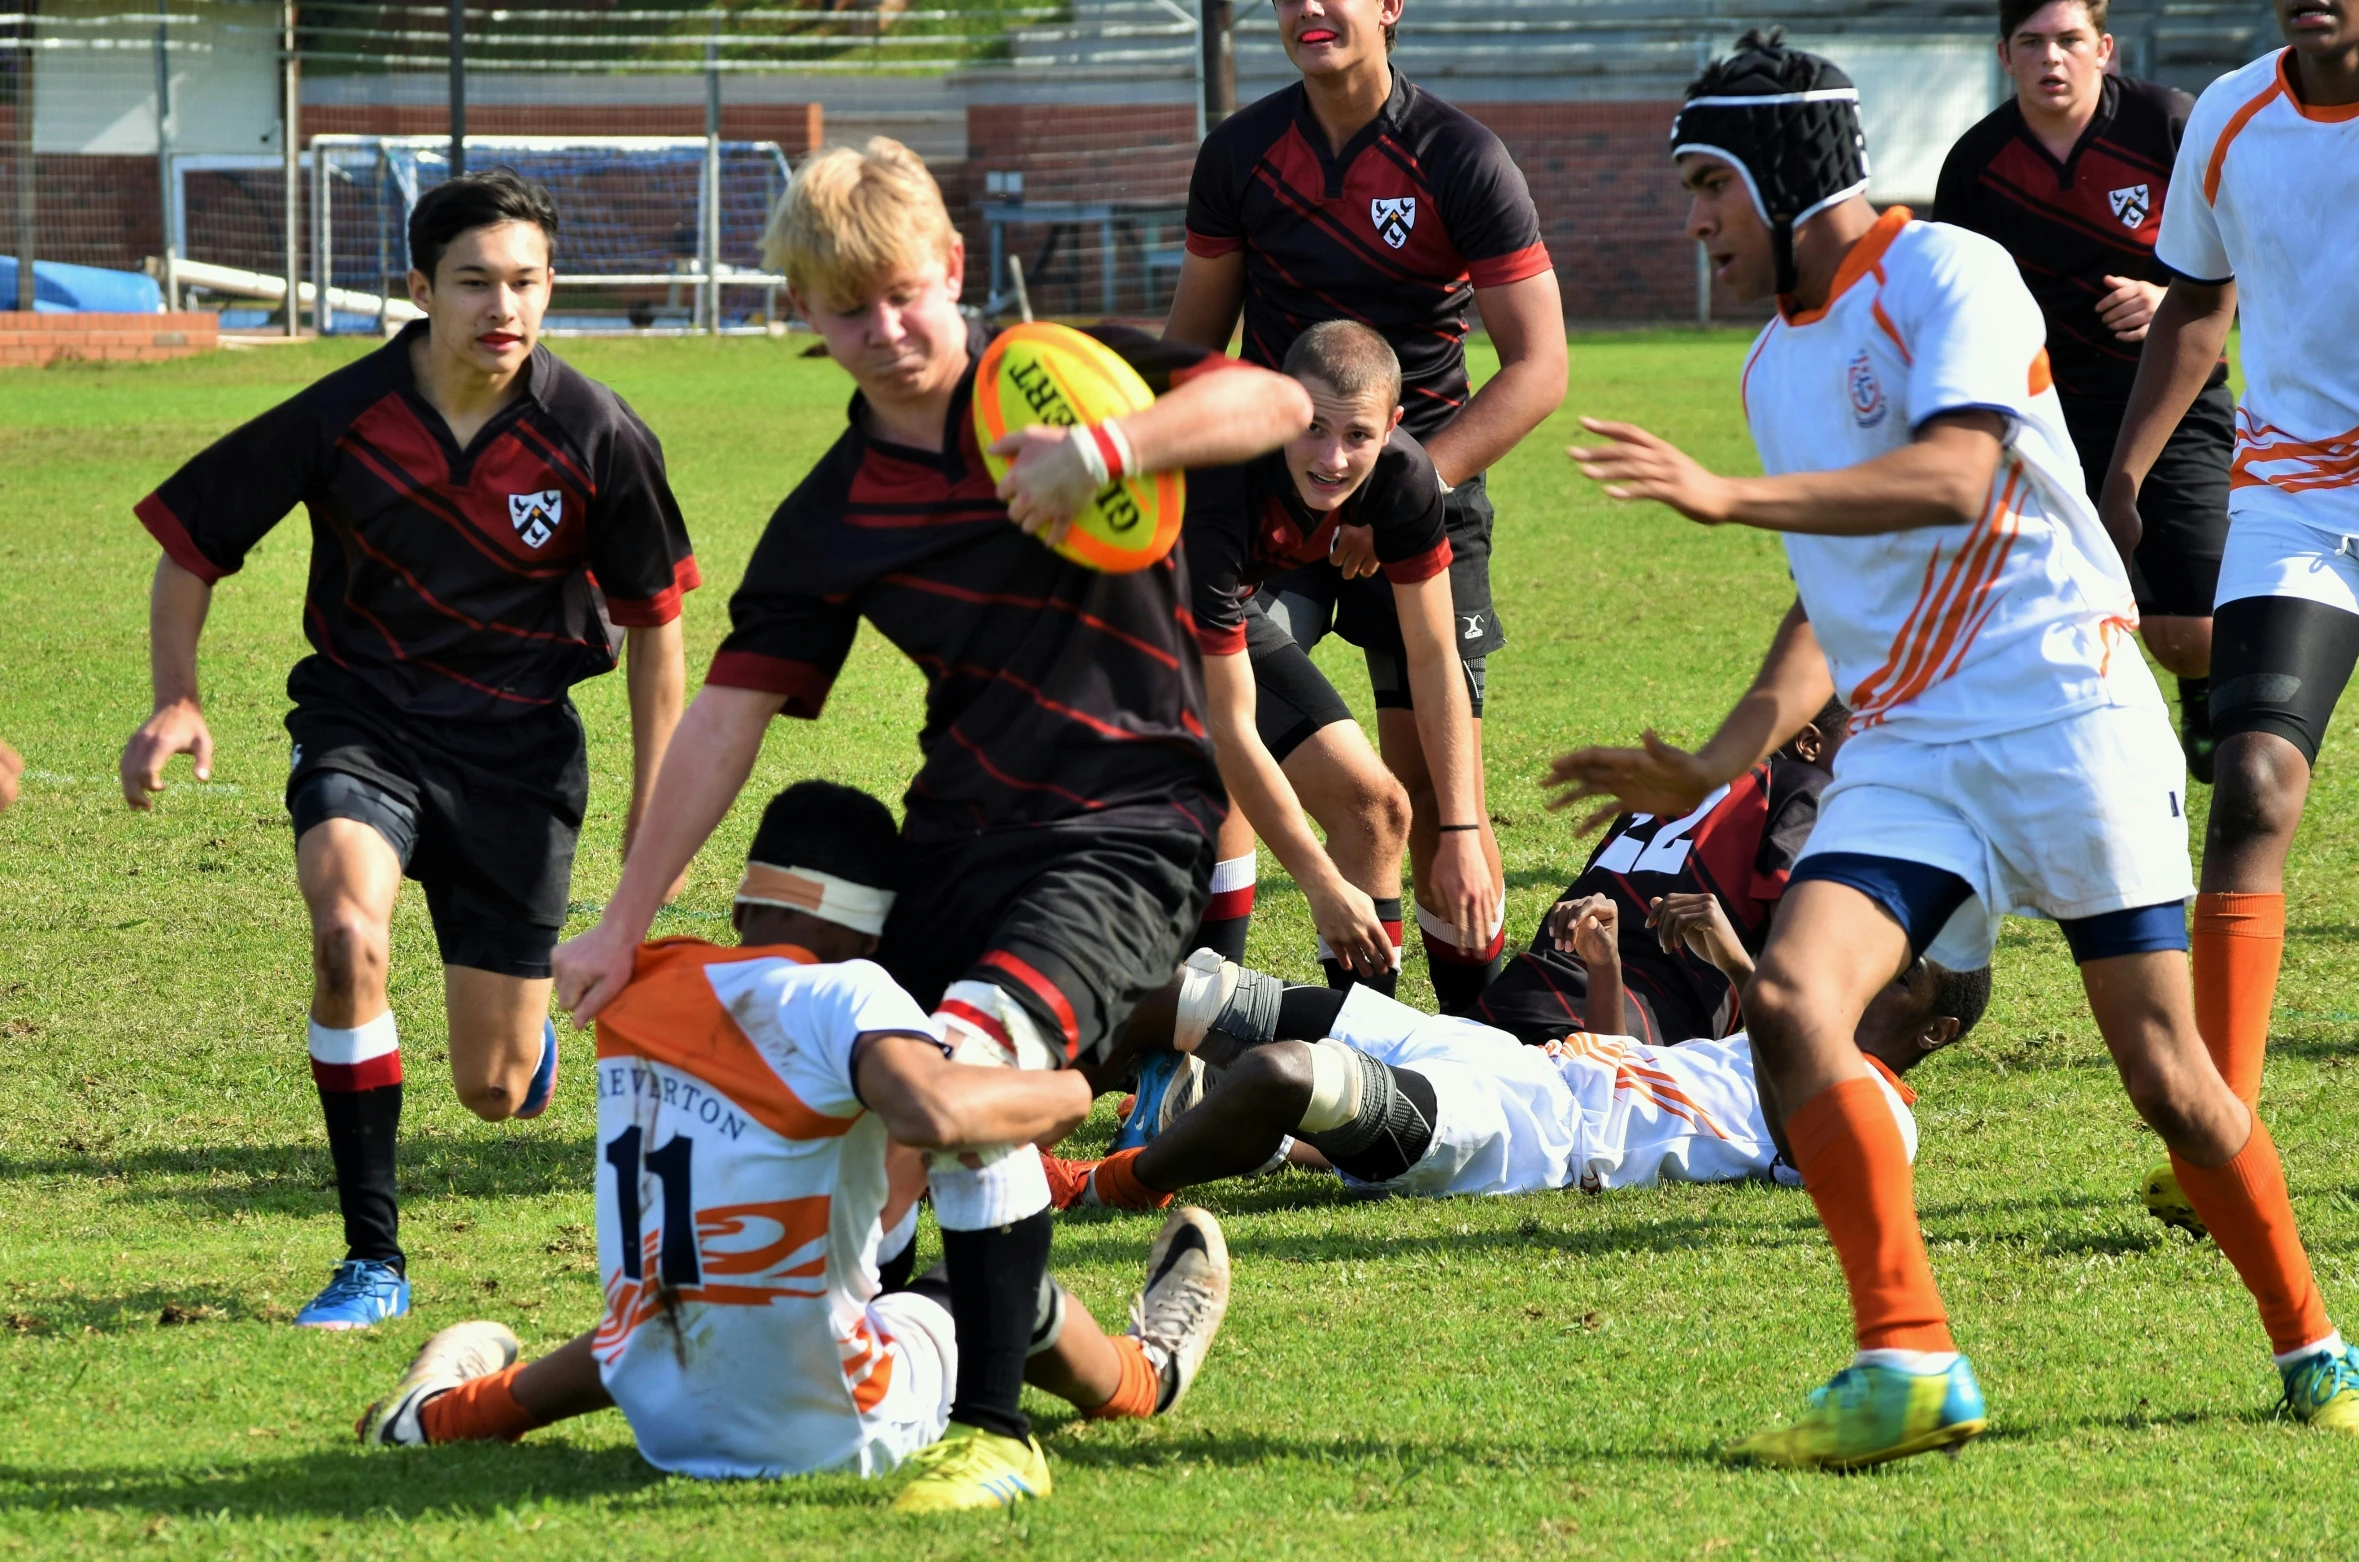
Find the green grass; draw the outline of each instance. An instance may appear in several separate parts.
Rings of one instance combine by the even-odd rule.
[[[429,1329],[471,1314],[503,1318],[540,1351],[595,1318],[588,1046],[572,1036],[558,1105],[533,1125],[484,1127],[449,1098],[433,949],[414,888],[397,917],[395,998],[414,1081],[402,1170],[417,1312],[372,1336],[300,1335],[283,1324],[340,1254],[333,1198],[301,1041],[308,959],[279,789],[288,755],[280,722],[308,544],[299,520],[277,531],[218,594],[204,657],[217,778],[174,786],[153,817],[130,816],[111,780],[120,743],[146,712],[144,589],[155,551],[128,508],[180,458],[358,349],[323,345],[160,365],[0,373],[0,727],[32,767],[22,803],[0,826],[0,1329],[0,1555],[1036,1557],[2326,1555],[2356,1543],[2347,1501],[2359,1448],[2270,1421],[2275,1384],[2249,1304],[2217,1252],[2152,1226],[2130,1194],[2159,1147],[2125,1105],[2052,929],[2016,923],[2001,944],[1996,1005],[1976,1036],[1923,1069],[1919,1193],[1937,1272],[1992,1399],[1996,1431],[1966,1454],[1844,1479],[1727,1472],[1711,1449],[1796,1404],[1849,1350],[1839,1273],[1802,1196],[1749,1186],[1442,1203],[1352,1203],[1303,1175],[1215,1193],[1238,1264],[1228,1330],[1185,1411],[1167,1424],[1088,1426],[1039,1401],[1058,1497],[1010,1520],[910,1522],[885,1513],[878,1488],[842,1478],[716,1487],[657,1475],[610,1415],[535,1435],[520,1446],[363,1455],[348,1429]],[[1748,675],[1789,590],[1774,541],[1607,505],[1558,455],[1576,411],[1635,416],[1728,469],[1753,459],[1732,399],[1741,339],[1680,335],[1577,342],[1567,411],[1498,470],[1498,595],[1512,645],[1493,660],[1490,772],[1519,937],[1583,851],[1535,786],[1546,757],[1578,741],[1703,735]],[[849,386],[831,366],[767,341],[566,344],[576,363],[620,387],[662,436],[709,581],[687,608],[691,663],[710,657],[732,585],[771,506],[835,434]],[[2359,1323],[2359,1161],[2349,1097],[2359,990],[2346,953],[2359,918],[2353,753],[2332,737],[2290,875],[2292,932],[2266,1100],[2329,1302]],[[873,636],[861,642],[821,724],[779,724],[749,796],[816,772],[896,795],[915,763],[920,679]],[[612,677],[581,689],[596,780],[574,894],[586,918],[612,886],[629,758],[622,686]],[[1107,1320],[1118,1317],[1151,1229],[1144,1218],[1077,1215],[1060,1226],[1057,1270]],[[660,930],[717,933],[752,816],[739,808]],[[1291,887],[1265,876],[1255,960],[1307,977],[1310,926]],[[1364,703],[1365,676],[1330,657],[1340,687]]]

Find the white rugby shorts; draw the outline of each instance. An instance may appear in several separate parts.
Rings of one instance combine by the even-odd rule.
[[[2160,696],[2142,664],[2111,679],[2126,702],[2078,713],[2037,727],[1951,743],[1924,743],[1875,727],[1842,745],[1801,861],[1825,852],[1860,853],[1943,868],[1965,880],[1973,891],[1923,955],[1955,970],[1970,970],[1989,963],[2001,917],[2012,914],[2069,920],[2189,898],[2194,893],[2185,816],[2186,763]]]
[[[880,1295],[866,1308],[872,1329],[889,1341],[887,1349],[893,1360],[893,1377],[883,1400],[862,1418],[869,1434],[870,1468],[878,1474],[895,1467],[913,1453],[941,1439],[947,1429],[959,1369],[955,1325],[949,1312],[929,1295],[904,1291]]]
[[[2359,615],[2359,537],[2319,528],[2280,514],[2250,513],[2233,516],[2226,538],[2214,606],[2252,597],[2288,597],[2311,601]]]

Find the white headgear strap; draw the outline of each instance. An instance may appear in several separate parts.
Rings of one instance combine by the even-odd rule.
[[[738,903],[801,911],[872,936],[880,934],[895,897],[893,892],[857,883],[819,870],[750,862],[734,899]]]

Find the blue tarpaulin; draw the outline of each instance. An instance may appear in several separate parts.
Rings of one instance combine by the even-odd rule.
[[[68,313],[85,312],[153,314],[163,310],[162,292],[156,280],[142,274],[37,259],[34,268],[37,313]],[[15,256],[0,256],[0,310],[16,308],[19,262]]]

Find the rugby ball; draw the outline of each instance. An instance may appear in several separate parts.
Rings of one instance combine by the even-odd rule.
[[[1131,365],[1111,348],[1077,330],[1050,322],[1028,322],[1005,329],[986,349],[977,371],[973,412],[986,464],[995,481],[1004,476],[1011,462],[990,452],[990,446],[1011,430],[1040,425],[1063,427],[1094,424],[1151,406],[1154,395]],[[1111,574],[1145,569],[1167,556],[1178,538],[1185,505],[1184,477],[1177,472],[1128,476],[1108,485],[1077,515],[1055,551],[1084,566]]]

